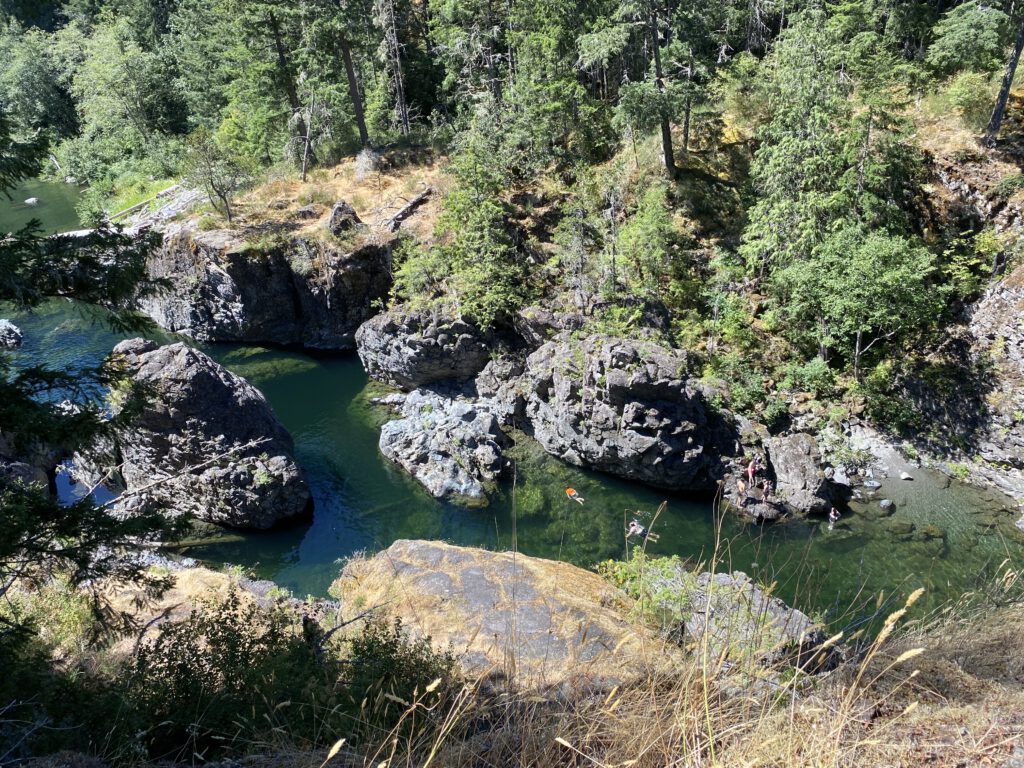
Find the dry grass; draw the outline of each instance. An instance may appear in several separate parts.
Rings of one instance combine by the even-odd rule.
[[[239,226],[296,223],[296,210],[313,205],[318,215],[314,218],[300,220],[296,234],[314,235],[321,229],[335,201],[345,200],[354,207],[362,221],[372,227],[378,227],[413,197],[430,186],[436,193],[403,224],[401,230],[421,240],[430,239],[440,208],[440,202],[450,182],[444,171],[445,162],[426,151],[396,150],[382,154],[376,170],[361,174],[356,157],[347,159],[333,168],[318,169],[309,175],[305,183],[291,176],[271,179],[242,196],[237,202]]]
[[[431,703],[428,696],[410,704],[409,715],[417,712],[423,727],[399,737],[397,731],[368,746],[334,757],[339,766],[449,766],[453,768],[580,766],[658,768],[665,766],[766,766],[821,768],[825,766],[1002,766],[1016,747],[1024,748],[1024,663],[1019,640],[1024,630],[1024,604],[1018,602],[993,610],[991,601],[951,607],[929,619],[900,626],[918,594],[913,594],[905,607],[890,615],[877,637],[832,673],[817,677],[801,674],[742,688],[701,664],[699,652],[691,662],[670,670],[652,670],[647,676],[610,689],[566,684],[544,693],[511,687],[498,691],[469,683],[452,701]],[[1008,576],[1019,587],[1019,572],[1007,571]]]
[[[543,689],[520,686],[513,674],[487,674],[467,682],[443,699],[429,687],[409,701],[402,721],[392,732],[374,732],[372,712],[348,733],[325,734],[326,740],[347,739],[334,754],[291,747],[286,734],[278,734],[263,744],[237,745],[241,752],[254,752],[223,766],[311,768],[429,768],[509,768],[579,766],[655,768],[752,767],[994,766],[1002,768],[1017,746],[1024,750],[1024,660],[1020,639],[1024,634],[1021,572],[1006,567],[1003,578],[984,595],[971,596],[924,619],[908,620],[907,610],[918,595],[888,617],[874,641],[852,646],[846,662],[829,674],[814,676],[789,670],[754,680],[724,676],[700,646],[691,657],[673,664],[649,665],[618,685],[593,679],[584,663],[566,672],[559,684]],[[145,615],[191,610],[197,598],[224,593],[231,585],[230,576],[200,569],[180,573],[176,587]],[[80,765],[81,756],[56,756],[37,762],[38,766]],[[128,590],[117,597],[127,603],[137,597]]]

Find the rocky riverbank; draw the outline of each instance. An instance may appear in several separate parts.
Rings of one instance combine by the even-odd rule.
[[[485,485],[500,475],[502,449],[508,445],[496,428],[498,424],[530,435],[550,454],[571,465],[595,469],[660,488],[713,495],[723,485],[726,497],[743,513],[755,519],[777,519],[789,513],[825,514],[845,493],[828,477],[814,436],[803,433],[771,436],[765,427],[738,418],[722,405],[723,388],[696,375],[687,353],[657,343],[558,330],[576,322],[549,314],[549,323],[528,323],[529,334],[512,327],[487,335],[463,321],[396,307],[363,324],[356,335],[359,355],[367,372],[378,381],[412,391],[408,396],[394,395],[389,403],[402,403],[402,419],[383,426],[381,451],[416,476],[435,494],[483,499]],[[751,456],[757,454],[764,463],[759,478],[768,478],[773,487],[769,498],[757,486],[740,495],[736,483]],[[480,445],[486,445],[486,469],[474,458]],[[462,434],[454,435],[451,426],[459,420]],[[463,478],[449,486],[440,478]]]
[[[202,341],[237,341],[296,346],[320,350],[353,349],[356,328],[375,313],[374,306],[386,298],[390,285],[390,241],[379,241],[363,228],[357,228],[339,237],[325,230],[319,237],[293,233],[286,227],[277,226],[246,232],[199,229],[193,221],[167,226],[161,247],[150,256],[146,267],[151,278],[168,281],[167,289],[142,301],[142,308],[164,329]]]

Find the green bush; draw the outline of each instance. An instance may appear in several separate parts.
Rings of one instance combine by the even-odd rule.
[[[781,383],[782,388],[786,390],[812,392],[817,398],[831,392],[834,386],[835,378],[834,373],[825,361],[818,356],[804,363],[792,362],[787,364],[784,369],[784,377]]]
[[[246,743],[264,742],[276,732],[300,743],[316,743],[325,725],[342,729],[337,708],[332,707],[335,683],[341,676],[340,659],[329,649],[320,649],[303,634],[294,630],[292,618],[281,608],[265,610],[253,603],[246,604],[234,590],[221,602],[207,602],[183,620],[164,624],[154,640],[140,645],[126,672],[127,698],[148,726],[143,737],[150,755],[191,759],[193,755],[209,756]]]
[[[992,189],[992,197],[1004,202],[1024,188],[1024,174],[1018,173],[1013,173],[1002,177]]]
[[[390,622],[379,618],[369,621],[361,634],[350,641],[347,685],[351,704],[359,709],[359,722],[366,726],[366,737],[379,737],[380,732],[390,731],[408,714],[412,704],[426,695],[443,698],[450,690],[455,678],[456,659],[450,649],[443,652],[435,651],[429,637],[411,639],[398,618]],[[405,718],[407,728],[415,727],[415,718]]]
[[[963,72],[952,79],[946,86],[944,90],[944,96],[953,111],[957,113],[966,125],[973,129],[982,129],[990,116],[993,101],[988,76],[975,72]]]

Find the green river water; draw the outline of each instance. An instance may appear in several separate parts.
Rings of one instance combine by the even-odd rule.
[[[437,501],[377,451],[381,411],[369,403],[368,380],[355,355],[316,359],[301,353],[234,345],[211,345],[202,349],[261,389],[295,439],[297,460],[306,473],[316,503],[312,522],[263,533],[243,533],[213,545],[191,548],[189,555],[214,564],[236,563],[301,595],[325,595],[345,558],[359,551],[374,552],[401,538],[427,538],[490,548],[517,547],[528,554],[571,561],[584,566],[625,555],[624,514],[648,518],[664,499],[669,505],[655,527],[661,538],[648,551],[707,561],[716,543],[716,522],[712,502],[673,495],[568,466],[545,455],[532,441],[524,440],[517,451],[515,501],[509,481],[487,507],[472,509]],[[728,512],[720,518],[720,569],[741,569],[768,583],[777,582],[780,596],[806,610],[814,610],[838,623],[882,592],[894,597],[921,586],[928,590],[924,605],[934,605],[987,585],[1006,562],[1021,566],[1024,543],[1005,498],[914,468],[914,482],[886,479],[878,495],[897,502],[891,519],[914,523],[917,533],[903,539],[892,534],[889,523],[877,517],[877,502],[857,506],[831,532],[820,521],[786,523],[768,527],[745,524]],[[23,363],[45,362],[56,367],[96,363],[119,338],[69,304],[51,304],[32,314],[11,318],[25,331],[26,343],[16,356]],[[564,496],[565,486],[577,488],[587,502],[580,506]],[[942,536],[926,540],[919,535],[924,526],[935,526]]]
[[[75,208],[81,192],[77,186],[56,182],[37,180],[29,180],[10,191],[8,199],[0,195],[0,232],[14,231],[24,226],[34,219],[39,222],[43,231],[47,233],[74,230],[79,226],[79,221]],[[33,206],[26,205],[24,201],[35,197],[39,202]]]
[[[385,415],[368,401],[373,390],[355,355],[317,359],[301,353],[234,345],[203,346],[206,352],[262,389],[295,440],[297,458],[312,488],[316,508],[311,522],[264,533],[231,534],[215,544],[192,548],[187,554],[215,565],[237,564],[300,595],[325,595],[346,556],[379,550],[399,538],[428,538],[496,549],[515,547],[528,554],[567,560],[586,567],[628,554],[623,535],[625,517],[639,516],[647,522],[662,500],[669,505],[654,527],[661,537],[647,549],[706,562],[718,543],[719,569],[741,569],[768,583],[776,582],[782,598],[841,622],[843,616],[858,615],[881,591],[894,597],[923,585],[927,590],[925,604],[933,606],[988,584],[1006,563],[1021,565],[1024,542],[1005,498],[913,468],[914,481],[886,480],[875,498],[892,498],[897,505],[890,521],[877,517],[877,502],[859,505],[830,532],[821,522],[792,522],[765,528],[746,524],[730,513],[715,517],[712,500],[672,495],[565,465],[544,454],[534,442],[523,438],[515,451],[516,483],[506,482],[488,507],[472,509],[435,500],[401,470],[384,459],[377,449],[378,427]],[[42,363],[63,368],[96,364],[121,337],[71,304],[53,303],[32,314],[11,317],[26,334],[25,346],[14,355],[20,364]],[[36,218],[47,233],[77,228],[74,206],[80,191],[71,185],[33,180],[13,190],[10,201],[0,198],[0,232],[17,228]],[[893,536],[891,520],[912,522],[917,530],[908,537]],[[587,501],[582,506],[564,497],[564,487],[575,487]],[[77,489],[59,480],[60,492],[71,498]],[[925,539],[920,533],[928,526],[942,537]],[[37,206],[25,206],[24,199],[38,197]]]

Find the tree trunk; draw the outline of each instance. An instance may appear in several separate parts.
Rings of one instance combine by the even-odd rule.
[[[298,91],[282,36],[279,23],[274,14],[271,10],[267,16],[267,21],[271,31],[277,56],[277,66],[286,91],[287,99],[293,115],[297,116],[297,129],[300,136],[307,137],[308,131],[305,122],[301,115],[301,102],[298,95]]]
[[[1004,115],[1016,69],[1024,44],[1024,20],[1022,20],[1007,66],[993,112],[986,131],[985,144],[989,147],[995,146],[999,131]]]
[[[860,362],[862,354],[862,331],[858,330],[856,335],[855,346],[853,361],[853,372],[855,381],[860,381]]]
[[[665,168],[670,179],[676,179],[676,170],[672,142],[670,122],[666,114],[661,116],[661,131]],[[665,92],[659,42],[655,15],[651,14],[649,22],[655,66],[655,81],[657,88],[661,94]]]
[[[342,36],[339,43],[346,71],[349,93],[360,138],[360,144],[364,147],[369,146],[369,139],[362,98],[357,80],[349,43],[347,39]]]
[[[685,102],[685,106],[683,130],[683,144],[682,148],[685,156],[689,152],[688,147],[690,128],[691,106],[692,105],[691,98],[688,96]]]
[[[411,129],[408,107],[405,97],[401,58],[401,51],[397,36],[397,31],[395,21],[393,0],[378,0],[378,16],[383,30],[388,54],[396,101],[396,112],[401,136],[408,136]]]
[[[312,148],[312,137],[311,133],[315,110],[315,94],[311,100],[309,115],[309,120],[304,137],[304,144],[301,168],[301,180],[304,184],[307,178],[307,174]]]

